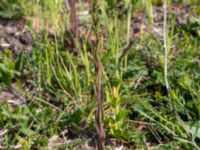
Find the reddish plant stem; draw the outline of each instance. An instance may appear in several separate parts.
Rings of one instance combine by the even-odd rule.
[[[96,95],[98,103],[98,104],[97,110],[95,116],[97,126],[98,140],[98,150],[103,150],[104,148],[104,140],[105,138],[103,124],[103,102],[102,85],[102,65],[99,55],[98,49],[94,47],[92,47],[92,48],[94,52],[94,59],[95,71],[97,74],[96,83],[95,87]]]
[[[75,38],[79,38],[80,34],[80,32],[78,26],[78,21],[76,13],[75,4],[75,0],[68,0],[69,8],[70,12],[71,24],[72,22],[71,27],[71,28]]]
[[[69,38],[70,41],[69,42],[65,41],[64,42],[65,45],[69,45],[70,49],[70,50],[75,56],[79,55],[79,52],[77,48],[77,43],[75,42],[79,41],[80,37],[80,33],[79,29],[78,20],[76,13],[75,4],[75,0],[67,0],[68,4],[68,6],[67,4],[70,13],[71,27],[71,32],[68,33],[70,34],[66,37]]]
[[[90,13],[92,17],[93,23],[94,35],[95,33],[96,40],[92,41],[92,39],[90,39],[89,44],[90,42],[90,47],[91,47],[94,58],[94,63],[96,75],[96,84],[95,88],[98,104],[95,116],[96,122],[97,127],[96,127],[98,135],[97,139],[98,143],[98,150],[103,150],[104,148],[104,144],[105,136],[103,124],[103,97],[102,82],[103,68],[102,63],[100,58],[99,49],[97,48],[99,43],[99,37],[101,36],[99,33],[99,27],[98,4],[98,0],[93,0],[91,6],[90,4],[91,8]]]

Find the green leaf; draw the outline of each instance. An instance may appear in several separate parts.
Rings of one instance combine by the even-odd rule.
[[[126,117],[128,113],[128,111],[124,109],[122,109],[117,113],[116,118],[116,120],[119,121],[122,119],[126,118]]]
[[[112,8],[116,7],[117,3],[116,0],[109,0],[107,1],[109,6],[111,6],[111,8]]]
[[[21,128],[21,132],[30,137],[34,135],[35,135],[35,131],[31,130],[32,129],[27,129],[23,128],[22,130]]]
[[[195,24],[200,25],[200,21],[199,18],[197,18],[193,16],[192,15],[189,19],[189,20],[191,24]]]
[[[181,121],[183,122],[181,123],[183,127],[184,127],[187,132],[191,133],[193,137],[197,137],[200,138],[200,120],[198,121],[193,121],[185,122]]]
[[[21,15],[21,13],[17,11],[11,11],[3,10],[5,11],[0,11],[0,18],[7,19],[16,19],[20,17]]]

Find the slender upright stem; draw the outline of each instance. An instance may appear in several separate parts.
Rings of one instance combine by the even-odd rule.
[[[169,86],[167,74],[168,72],[167,73],[168,64],[168,60],[167,62],[168,57],[168,53],[167,42],[167,30],[166,32],[167,28],[167,0],[164,0],[163,6],[164,12],[164,16],[163,29],[164,45],[164,76],[165,82],[167,93],[169,93],[170,88]]]
[[[78,26],[78,20],[76,15],[75,4],[75,0],[68,0],[69,7],[71,20],[72,25],[71,29],[72,27],[72,31],[74,35],[74,37],[78,38],[80,35],[79,29]]]
[[[95,35],[97,38],[95,42],[93,41],[89,41],[93,53],[94,59],[94,63],[96,75],[96,81],[95,88],[98,104],[95,116],[96,122],[97,128],[96,126],[98,137],[98,150],[103,150],[104,148],[104,143],[105,135],[103,125],[103,97],[102,82],[103,70],[98,47],[99,41],[98,37],[100,37],[98,27],[99,29],[99,25],[98,8],[98,0],[94,0],[91,6],[91,8],[90,12],[92,17],[93,23],[93,27]]]
[[[70,37],[71,42],[70,40],[71,52],[75,55],[79,55],[79,52],[77,48],[77,42],[75,41],[78,41],[80,37],[80,33],[79,28],[78,19],[76,13],[75,4],[75,0],[69,0],[67,1],[68,3],[69,8],[71,23],[71,28],[72,36],[71,34],[69,35]],[[66,42],[65,43],[66,45]]]
[[[95,117],[97,125],[98,139],[98,150],[103,150],[104,148],[104,137],[103,120],[103,102],[102,85],[102,64],[100,60],[98,49],[93,47],[94,49],[95,69],[97,74],[95,90],[96,91],[96,95],[98,103],[98,105]]]

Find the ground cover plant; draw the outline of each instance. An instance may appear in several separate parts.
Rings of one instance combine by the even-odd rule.
[[[200,66],[200,4],[198,0],[88,0],[50,0],[1,0],[0,5],[0,129],[0,149],[47,149],[51,150],[62,149],[86,149],[91,150],[95,149],[138,150],[142,149],[153,150],[167,149],[182,150],[200,149]]]

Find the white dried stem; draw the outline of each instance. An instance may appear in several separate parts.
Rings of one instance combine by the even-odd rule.
[[[169,85],[167,76],[168,72],[167,73],[168,64],[168,60],[167,62],[168,57],[168,53],[167,42],[167,30],[166,32],[167,28],[167,0],[164,0],[163,7],[164,11],[164,15],[163,28],[163,32],[164,48],[164,75],[165,83],[167,91],[168,93],[169,91]]]

